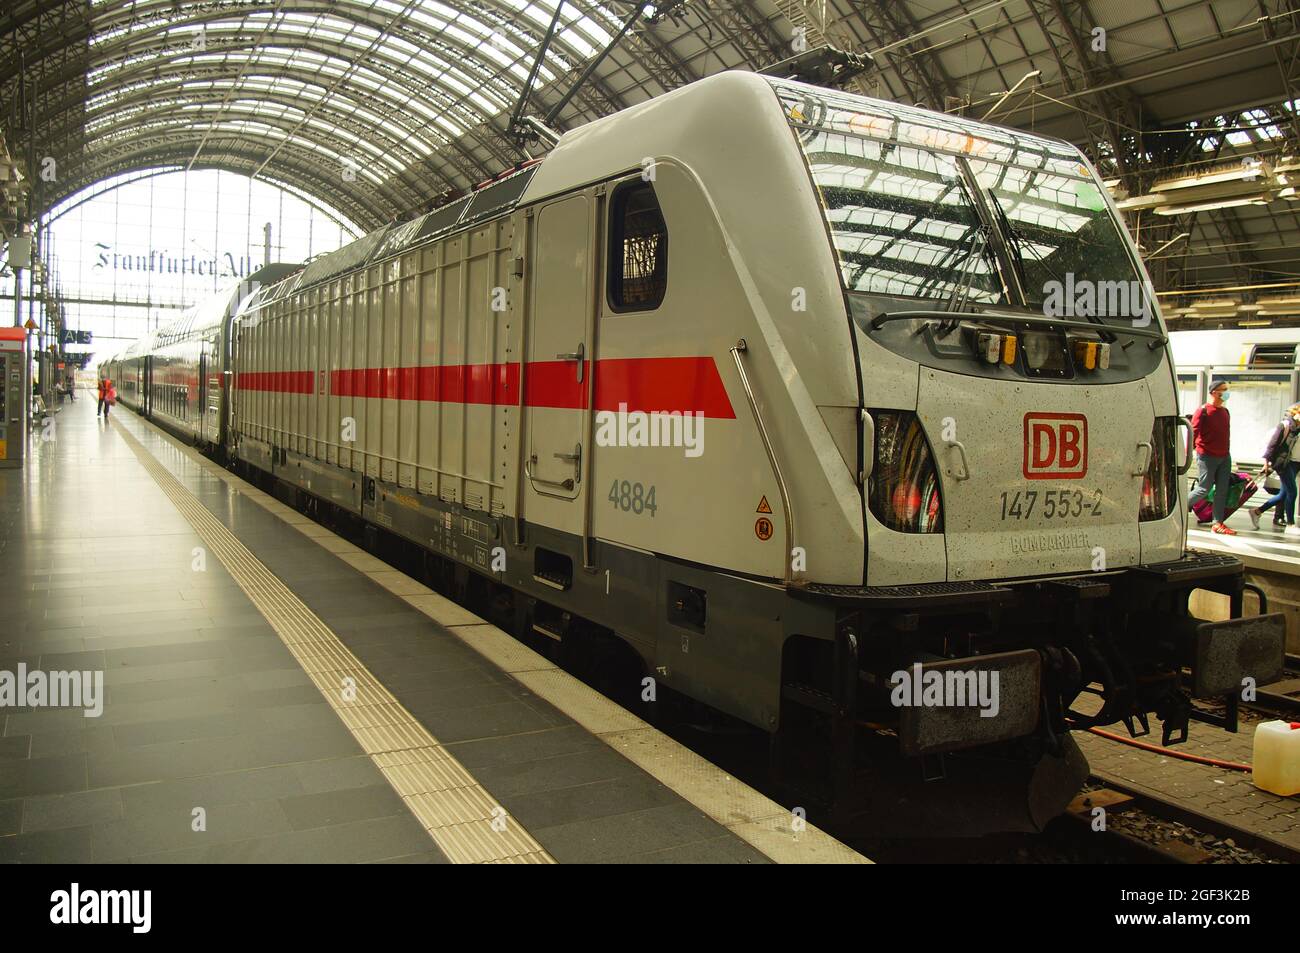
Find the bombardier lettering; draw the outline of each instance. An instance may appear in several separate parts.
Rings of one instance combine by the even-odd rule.
[[[1080,530],[1075,532],[1063,532],[1029,536],[1011,537],[1011,548],[1014,555],[1059,550],[1089,548],[1088,535]]]

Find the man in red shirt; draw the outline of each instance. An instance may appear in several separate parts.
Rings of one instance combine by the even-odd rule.
[[[1231,472],[1230,443],[1230,416],[1225,404],[1229,390],[1228,381],[1212,380],[1210,388],[1210,401],[1194,413],[1191,421],[1198,464],[1198,476],[1196,488],[1189,497],[1189,506],[1193,506],[1205,498],[1212,487],[1214,488],[1212,532],[1220,534],[1236,535],[1236,531],[1224,525]]]

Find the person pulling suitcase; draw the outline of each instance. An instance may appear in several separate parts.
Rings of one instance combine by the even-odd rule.
[[[1292,535],[1300,535],[1300,527],[1295,526],[1295,513],[1297,497],[1297,473],[1300,469],[1293,457],[1297,440],[1300,436],[1300,404],[1295,404],[1288,408],[1282,420],[1274,429],[1264,452],[1264,475],[1271,471],[1277,473],[1280,486],[1279,491],[1258,507],[1247,511],[1253,527],[1259,529],[1261,515],[1270,508],[1276,508],[1275,512],[1282,512],[1286,527],[1284,531]]]
[[[1236,535],[1236,531],[1225,525],[1231,477],[1230,439],[1230,416],[1225,404],[1230,391],[1227,380],[1215,379],[1210,384],[1210,400],[1193,414],[1191,422],[1198,465],[1197,487],[1189,497],[1189,508],[1194,509],[1214,490],[1212,502],[1213,524],[1210,530],[1217,534]]]

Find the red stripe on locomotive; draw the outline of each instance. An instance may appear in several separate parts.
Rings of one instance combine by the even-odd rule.
[[[709,418],[734,419],[735,413],[713,359],[709,357],[608,358],[596,362],[595,410],[616,411],[624,404],[629,411],[702,413]],[[486,405],[511,405],[518,404],[520,367],[519,363],[381,368],[354,368],[329,372],[329,396],[391,399]],[[526,406],[581,410],[587,407],[587,384],[577,380],[573,361],[542,361],[527,364]],[[240,389],[307,394],[314,390],[314,371],[290,372],[247,372],[237,375]]]

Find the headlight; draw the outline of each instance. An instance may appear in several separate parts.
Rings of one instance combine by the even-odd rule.
[[[1162,417],[1156,419],[1153,427],[1151,459],[1144,476],[1139,511],[1139,521],[1149,521],[1163,519],[1171,513],[1177,500],[1175,453],[1176,418]]]
[[[1022,347],[1027,369],[1031,374],[1045,374],[1051,376],[1062,376],[1067,372],[1066,353],[1062,338],[1055,333],[1026,331],[1021,334]]]
[[[921,424],[914,412],[881,410],[871,412],[875,425],[874,463],[868,483],[868,501],[871,512],[880,523],[890,529],[903,532],[942,533],[942,504],[936,467]]]

